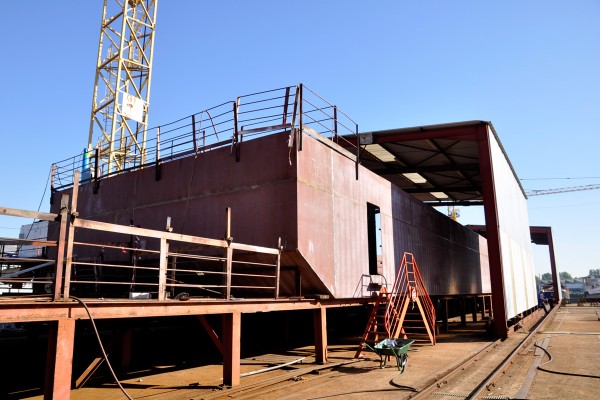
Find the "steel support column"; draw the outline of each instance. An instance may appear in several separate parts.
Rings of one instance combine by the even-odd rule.
[[[240,382],[240,350],[241,328],[241,312],[234,312],[232,313],[223,315],[223,384],[230,386],[237,386]]]
[[[50,322],[49,326],[48,345],[45,385],[44,394],[44,399],[49,399],[58,400],[70,398],[74,341],[75,327],[75,319],[62,319],[55,322]]]
[[[130,368],[131,364],[132,345],[133,331],[131,327],[128,327],[123,334],[121,341],[121,360],[120,360],[122,368]]]
[[[555,256],[553,244],[552,232],[550,227],[547,227],[547,237],[549,252],[551,268],[552,277],[553,281],[553,290],[557,305],[559,304],[560,294],[561,296],[559,285],[560,281],[558,272],[556,266]]]
[[[501,249],[499,234],[499,225],[495,192],[495,185],[494,180],[488,129],[486,125],[478,126],[478,142],[480,169],[484,202],[484,210],[486,226],[490,275],[492,293],[493,327],[495,336],[499,338],[506,338],[508,333],[502,264]]]
[[[314,325],[315,347],[315,355],[317,363],[328,363],[327,354],[327,335],[326,312],[326,308],[322,307],[321,308],[314,310]]]

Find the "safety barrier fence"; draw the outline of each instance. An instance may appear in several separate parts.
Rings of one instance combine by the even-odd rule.
[[[75,170],[81,172],[81,182],[95,181],[109,176],[155,165],[191,155],[198,154],[220,148],[229,147],[232,154],[239,158],[240,147],[244,141],[278,132],[288,131],[290,136],[289,145],[300,151],[302,147],[302,132],[319,135],[346,148],[353,148],[356,152],[355,158],[357,163],[359,158],[358,125],[336,106],[302,84],[240,96],[234,101],[226,102],[167,124],[147,129],[146,142],[140,146],[122,145],[120,139],[101,148],[85,149],[82,153],[52,164],[51,179],[53,191],[71,187]],[[114,160],[108,157],[110,148],[127,148],[132,149],[129,153],[120,155]]]
[[[281,246],[271,248],[238,243],[230,239],[230,209],[227,210],[227,226],[225,239],[213,239],[176,233],[169,227],[164,231],[115,224],[79,218],[77,212],[78,174],[76,170],[72,196],[62,195],[60,214],[44,213],[0,207],[0,214],[4,215],[52,221],[51,231],[57,231],[57,240],[34,242],[39,245],[51,246],[55,250],[47,252],[53,255],[46,259],[20,259],[12,257],[1,257],[0,262],[3,267],[0,283],[11,285],[27,283],[34,286],[34,294],[51,293],[54,300],[68,299],[73,293],[80,297],[128,298],[151,298],[161,300],[176,298],[183,300],[189,297],[201,297],[227,299],[241,297],[279,298],[279,289]],[[2,238],[0,243],[17,243],[18,239]],[[36,265],[31,268],[24,267],[27,263]],[[21,241],[30,244],[34,241]]]

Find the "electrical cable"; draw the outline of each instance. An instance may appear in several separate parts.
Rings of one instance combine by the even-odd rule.
[[[421,389],[410,386],[397,384],[397,383],[393,380],[402,375],[400,375],[395,378],[392,378],[389,382],[390,385],[395,387],[401,390],[403,390],[415,392],[417,393],[421,391]]]
[[[111,373],[113,378],[123,393],[129,400],[133,400],[133,397],[130,396],[124,388],[119,380],[116,375],[109,360],[103,345],[97,328],[94,320],[89,309],[85,303],[80,299],[71,295],[70,298],[75,300],[81,304],[85,309],[87,313],[93,328],[104,359]]]
[[[544,351],[548,356],[549,360],[545,362],[540,364],[537,368],[542,371],[561,375],[574,376],[579,377],[600,379],[600,376],[594,375],[581,374],[565,372],[550,370],[541,366],[551,363],[553,359],[552,355],[543,347],[538,344],[539,340],[540,341],[544,339],[539,339],[538,341],[534,342],[534,346]]]

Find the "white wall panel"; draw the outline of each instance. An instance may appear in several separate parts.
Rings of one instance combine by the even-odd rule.
[[[536,295],[534,263],[532,253],[529,223],[526,198],[506,157],[497,138],[488,128],[492,160],[492,165],[496,197],[503,273],[505,292],[507,318],[511,318],[528,309],[534,307],[537,303]]]

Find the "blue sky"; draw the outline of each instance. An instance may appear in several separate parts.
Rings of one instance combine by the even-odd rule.
[[[159,0],[150,111],[150,126],[163,124],[241,95],[303,82],[351,116],[363,131],[471,120],[490,120],[494,125],[516,171],[526,189],[540,189],[600,183],[600,45],[600,1],[371,1],[222,1]],[[4,2],[0,16],[0,41],[2,52],[0,67],[1,104],[0,109],[0,205],[37,210],[45,187],[51,163],[78,154],[87,144],[102,0],[88,1]],[[552,226],[559,269],[577,276],[585,275],[590,268],[600,268],[600,248],[598,240],[600,189],[529,198],[530,224]],[[0,217],[0,236],[16,236],[22,220]],[[547,248],[534,248],[537,273],[549,272]],[[479,212],[462,208],[460,223],[483,223]],[[41,210],[49,209],[46,193]]]

